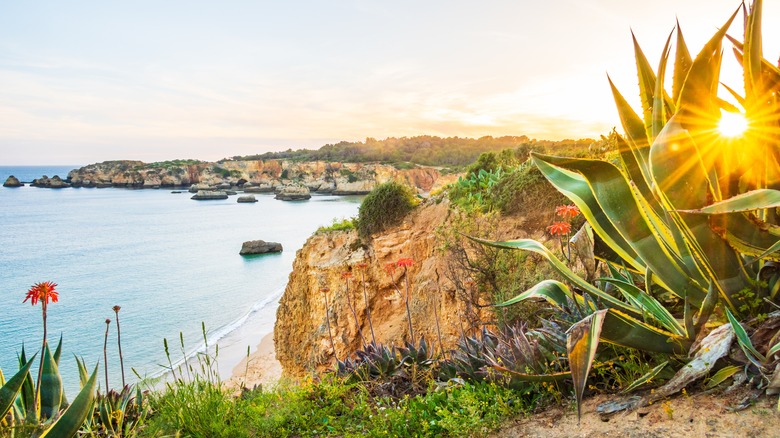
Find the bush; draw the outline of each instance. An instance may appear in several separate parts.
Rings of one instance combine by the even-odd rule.
[[[316,233],[322,233],[332,231],[345,231],[352,230],[356,228],[357,218],[334,218],[330,226],[322,226],[317,229]]]
[[[416,204],[416,199],[409,188],[396,182],[392,181],[380,185],[370,192],[363,201],[359,209],[357,228],[361,238],[367,238],[372,234],[383,230],[388,227],[396,224],[407,214],[411,211]]]

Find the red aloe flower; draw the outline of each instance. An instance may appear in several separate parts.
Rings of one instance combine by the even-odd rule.
[[[413,259],[411,258],[400,258],[396,263],[397,266],[402,267],[411,267],[413,264]]]
[[[580,212],[577,206],[573,204],[567,205],[561,205],[556,208],[556,214],[564,219],[568,219],[576,217]]]
[[[563,235],[568,234],[571,230],[571,225],[567,222],[555,222],[550,226],[546,229],[553,235]]]
[[[39,299],[44,306],[50,302],[58,302],[58,293],[55,289],[58,284],[47,281],[46,282],[36,283],[29,289],[23,302],[30,300],[32,305],[37,305]]]
[[[346,271],[341,274],[342,279],[348,279],[352,277],[353,275],[350,271]]]
[[[391,275],[394,274],[396,268],[396,264],[392,262],[385,264],[385,269],[387,273]]]
[[[367,268],[368,264],[364,262],[360,262],[355,265],[356,268],[361,269]]]

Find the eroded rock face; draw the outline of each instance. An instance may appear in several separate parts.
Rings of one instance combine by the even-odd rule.
[[[258,202],[258,201],[254,195],[245,195],[237,198],[237,202],[240,203],[253,203]]]
[[[276,242],[267,242],[263,240],[256,240],[244,242],[240,251],[239,255],[252,255],[270,253],[281,252],[283,249],[281,244]]]
[[[277,194],[276,193],[275,199],[286,201],[290,201],[307,200],[311,198],[310,190],[305,186],[290,185],[288,186],[281,187]]]
[[[312,236],[297,254],[285,293],[280,300],[274,334],[277,355],[286,376],[296,378],[315,370],[320,371],[332,366],[336,357],[342,359],[362,346],[361,337],[347,303],[347,288],[342,273],[351,272],[349,294],[358,314],[360,330],[368,342],[372,340],[366,309],[370,308],[377,342],[400,345],[409,338],[404,300],[398,290],[405,291],[406,275],[410,283],[412,321],[417,341],[421,335],[440,348],[436,326],[437,314],[445,351],[454,347],[460,335],[462,311],[465,305],[456,295],[454,286],[445,277],[445,261],[436,255],[438,246],[435,230],[448,220],[448,202],[429,204],[416,210],[400,225],[374,237],[367,247],[362,246],[355,231],[326,232]],[[385,266],[397,262],[401,258],[412,258],[414,262],[405,275],[403,267],[388,273]],[[335,352],[330,344],[325,311],[330,313],[330,321],[334,336]],[[325,305],[325,294],[328,294],[329,310]],[[364,300],[363,278],[368,301]]]
[[[191,197],[191,199],[196,200],[219,200],[228,198],[228,194],[224,191],[199,190],[196,194]]]
[[[15,188],[16,187],[22,187],[24,184],[21,183],[15,176],[11,175],[6,180],[3,185],[3,187]]]

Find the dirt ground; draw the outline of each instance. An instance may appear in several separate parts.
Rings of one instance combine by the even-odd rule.
[[[644,437],[780,437],[780,413],[777,409],[778,397],[761,397],[748,407],[735,413],[728,408],[736,405],[744,398],[744,394],[716,395],[697,394],[689,395],[682,394],[635,410],[616,413],[609,416],[602,416],[597,411],[597,406],[603,402],[616,399],[615,395],[598,395],[584,400],[581,420],[578,424],[575,404],[552,406],[525,417],[520,417],[508,423],[491,437]]]

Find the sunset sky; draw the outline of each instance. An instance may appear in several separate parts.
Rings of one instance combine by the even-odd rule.
[[[740,4],[735,0],[658,0],[654,1],[598,0],[372,1],[93,1],[54,2],[0,0],[0,165],[33,164],[82,164],[115,159],[163,160],[181,158],[213,159],[291,148],[316,148],[332,142],[427,134],[442,136],[526,135],[540,139],[599,137],[619,124],[606,78],[608,73],[633,104],[638,103],[630,29],[634,31],[653,65],[657,64],[662,45],[678,17],[693,55]],[[776,63],[780,48],[780,2],[764,2],[764,50],[766,58]],[[727,52],[723,81],[742,88],[732,55]],[[729,33],[741,38],[741,18]]]

